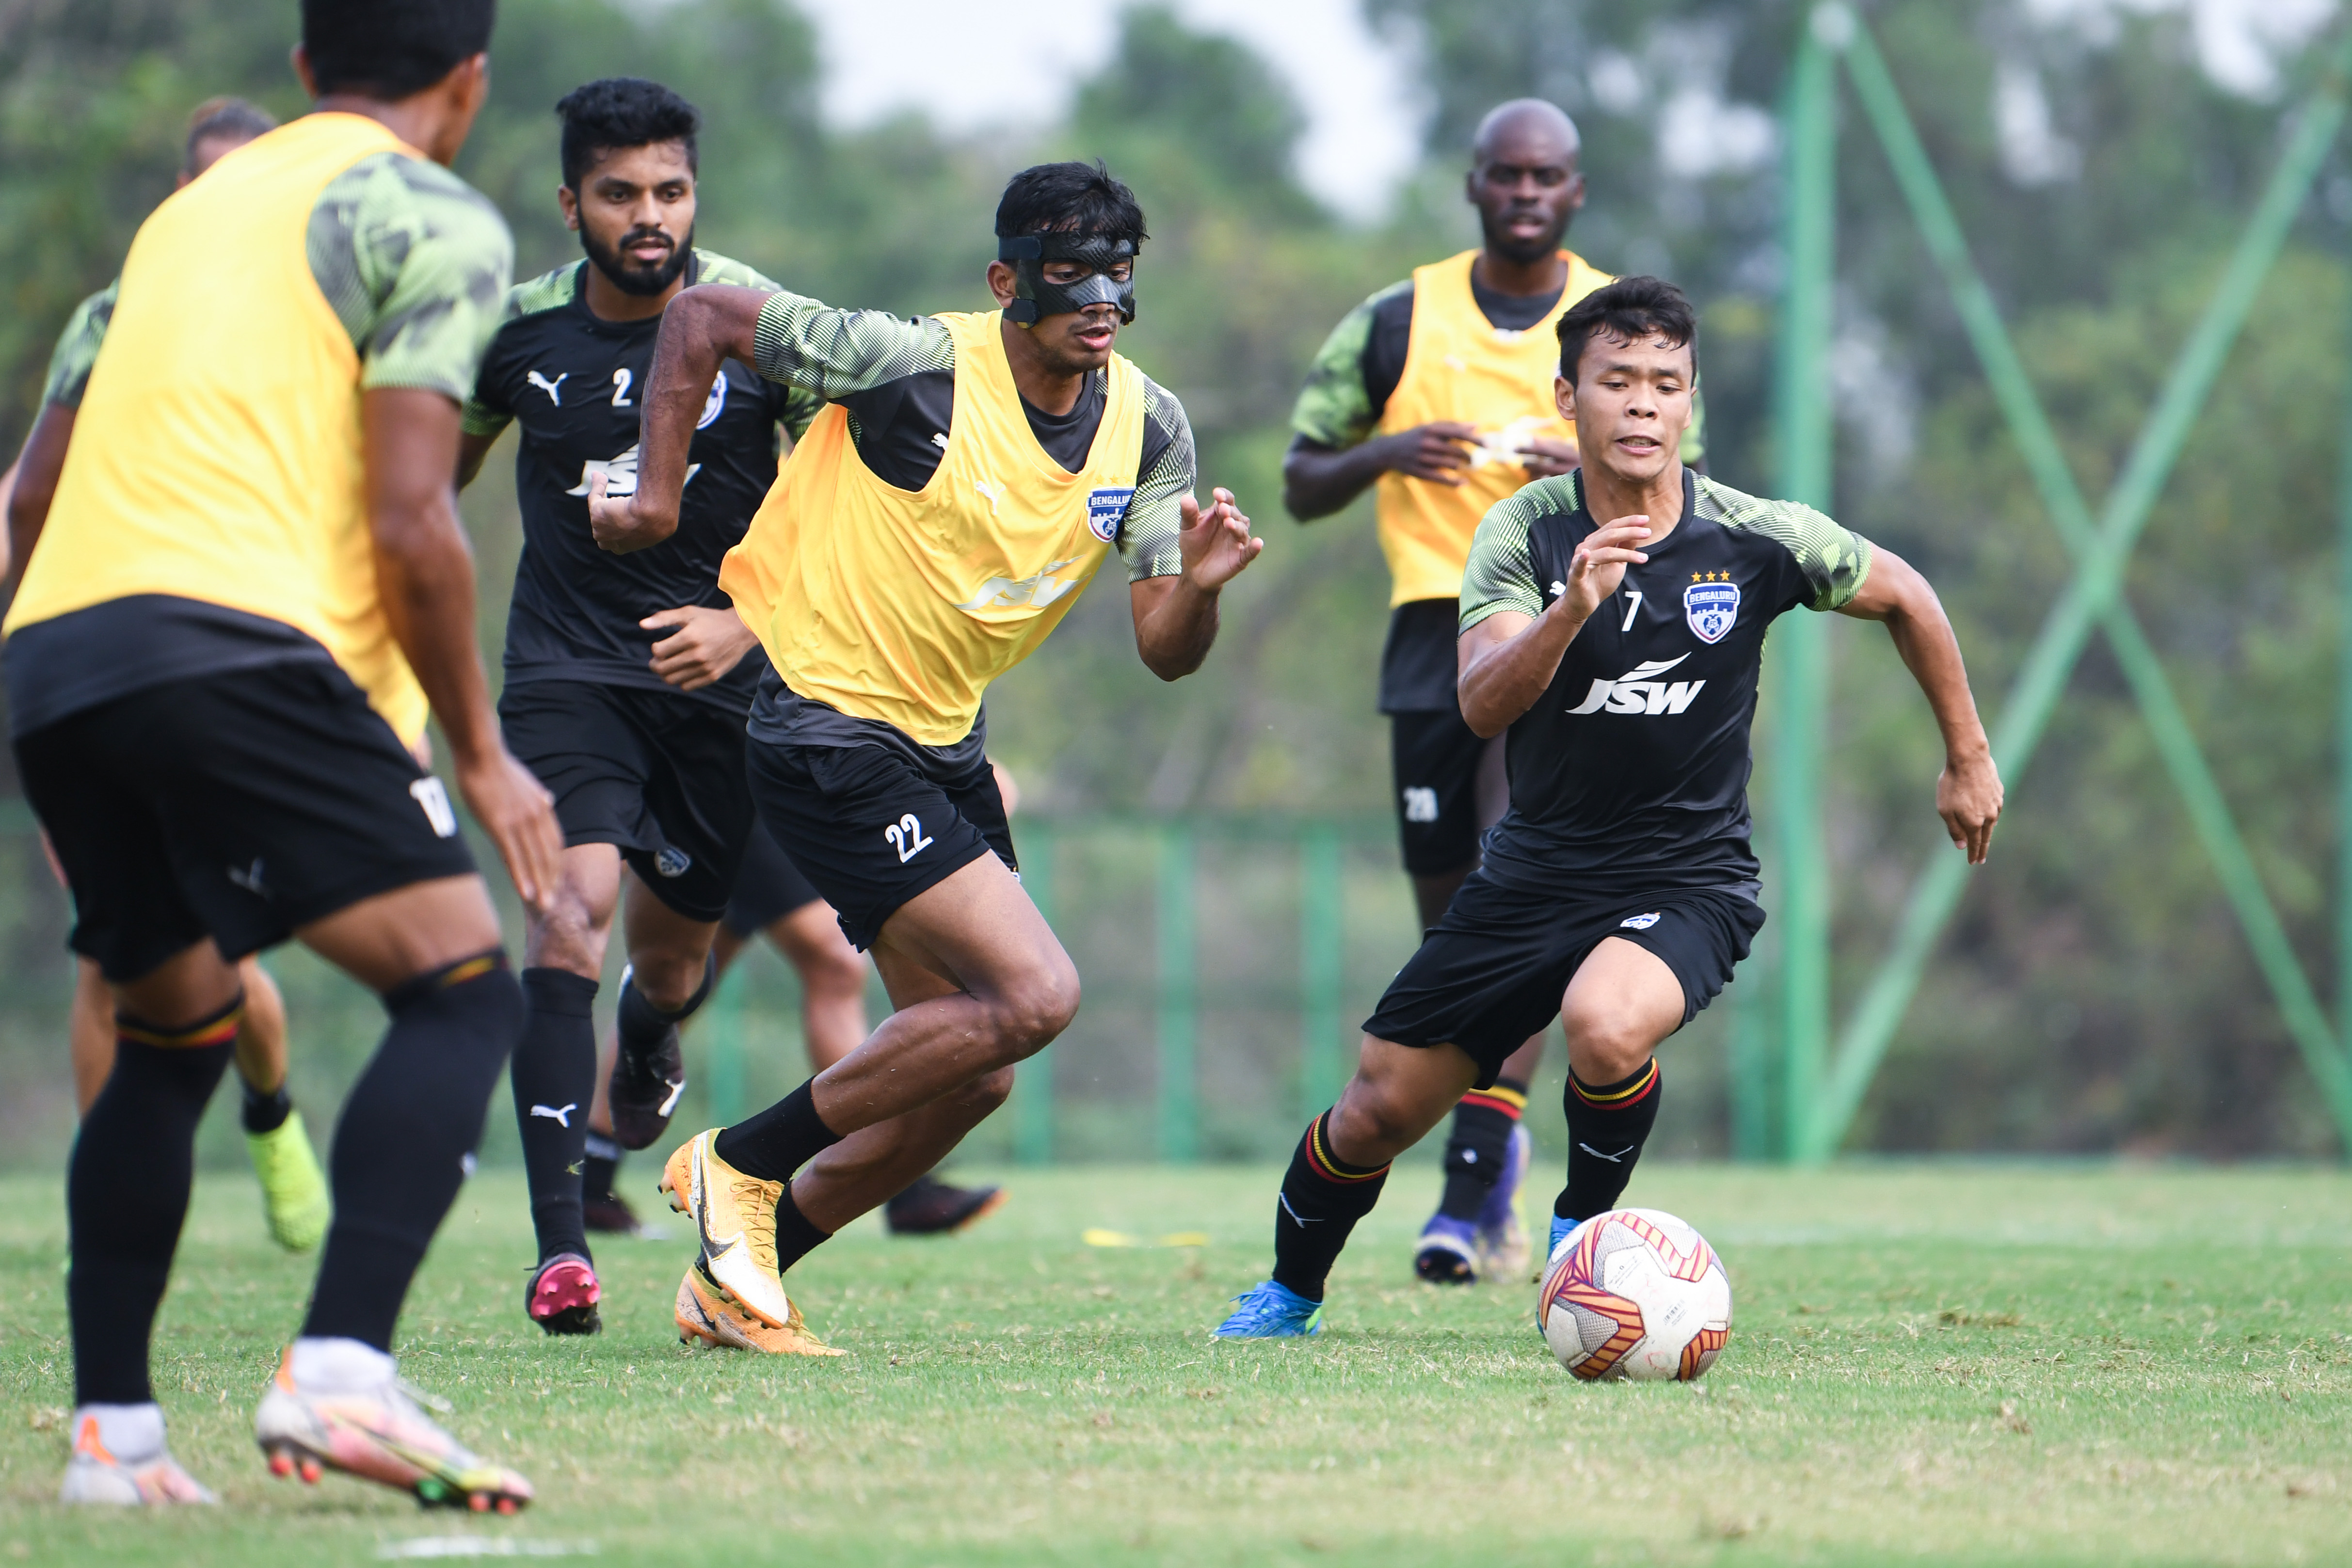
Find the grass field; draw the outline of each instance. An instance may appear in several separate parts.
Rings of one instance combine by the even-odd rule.
[[[607,1332],[593,1342],[544,1342],[519,1309],[528,1233],[519,1178],[486,1175],[464,1195],[404,1320],[406,1374],[457,1403],[456,1429],[535,1479],[540,1506],[513,1521],[422,1511],[396,1496],[333,1478],[314,1490],[268,1479],[248,1441],[251,1405],[297,1316],[308,1267],[269,1248],[244,1180],[206,1178],[160,1334],[158,1384],[183,1459],[225,1495],[224,1509],[153,1518],[69,1514],[51,1505],[70,1393],[59,1275],[64,1232],[54,1183],[0,1182],[0,1557],[79,1563],[310,1564],[451,1552],[578,1554],[632,1563],[2318,1563],[2352,1561],[2352,1178],[2326,1172],[1865,1164],[1810,1175],[1693,1166],[1644,1168],[1634,1196],[1698,1223],[1726,1257],[1739,1295],[1731,1347],[1700,1385],[1584,1386],[1557,1368],[1531,1330],[1528,1287],[1442,1292],[1410,1281],[1404,1254],[1432,1178],[1402,1175],[1334,1279],[1330,1329],[1318,1342],[1214,1346],[1203,1337],[1229,1297],[1264,1273],[1273,1171],[1079,1168],[1013,1174],[1014,1202],[975,1234],[940,1243],[891,1242],[864,1221],[794,1276],[814,1322],[849,1355],[824,1363],[684,1350],[669,1326],[679,1241],[606,1245]],[[1206,1247],[1113,1250],[1081,1244],[1091,1226],[1150,1237],[1205,1230]]]

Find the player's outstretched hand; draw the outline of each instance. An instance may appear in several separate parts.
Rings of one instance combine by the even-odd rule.
[[[1464,481],[1458,471],[1470,462],[1469,448],[1481,439],[1476,426],[1461,421],[1435,421],[1382,437],[1381,464],[1386,469],[1449,487],[1459,487]]]
[[[645,617],[638,625],[647,630],[677,628],[652,645],[651,668],[664,681],[688,692],[706,688],[730,673],[757,641],[732,608],[684,605]]]
[[[544,912],[558,886],[564,837],[555,815],[552,796],[537,778],[500,744],[494,744],[488,753],[471,761],[459,761],[454,770],[460,792],[472,813],[496,846],[520,896],[533,910]]]
[[[1937,808],[1955,846],[1964,850],[1969,865],[1981,865],[1988,858],[1990,844],[2004,802],[2004,788],[1993,759],[1988,751],[1964,760],[1948,760],[1937,782]]]
[[[656,518],[641,507],[642,490],[620,497],[608,495],[609,480],[604,473],[590,475],[588,506],[592,533],[599,548],[613,553],[627,553],[664,542],[676,531],[676,517]]]
[[[1554,477],[1573,471],[1580,466],[1580,453],[1576,442],[1533,437],[1521,447],[1525,468],[1532,479]]]
[[[1651,536],[1650,521],[1646,515],[1635,514],[1616,519],[1597,529],[1580,544],[1573,555],[1567,578],[1552,611],[1581,626],[1604,600],[1618,591],[1628,564],[1646,563],[1648,556],[1637,547]]]
[[[1203,514],[1192,494],[1180,499],[1180,549],[1186,576],[1196,588],[1214,592],[1231,581],[1251,563],[1264,548],[1264,540],[1251,534],[1251,520],[1240,511],[1231,491],[1220,487],[1213,490],[1213,505]]]

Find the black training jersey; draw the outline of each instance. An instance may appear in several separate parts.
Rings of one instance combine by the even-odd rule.
[[[667,632],[648,632],[637,623],[656,612],[685,605],[727,605],[717,581],[722,557],[740,539],[776,477],[780,423],[796,437],[823,406],[820,399],[769,381],[730,360],[714,383],[690,448],[677,531],[661,544],[623,555],[605,552],[594,542],[586,510],[590,477],[602,472],[612,494],[633,494],[637,468],[641,395],[661,320],[619,322],[597,319],[585,304],[584,260],[515,287],[463,416],[468,435],[494,435],[514,421],[523,427],[515,473],[525,541],[515,581],[504,658],[507,683],[567,679],[675,691],[650,669],[651,644]],[[688,696],[746,712],[766,659],[755,647],[725,679]],[[686,281],[730,283],[773,290],[779,286],[738,263],[698,248]]]
[[[1810,507],[1748,496],[1685,469],[1683,518],[1579,630],[1545,695],[1507,731],[1510,808],[1484,846],[1486,871],[1510,886],[1641,891],[1748,882],[1758,878],[1746,796],[1762,646],[1770,622],[1790,609],[1836,610],[1860,591],[1872,561],[1869,544]],[[1479,526],[1465,578],[1462,630],[1506,609],[1534,616],[1561,593],[1575,548],[1600,526],[1584,508],[1580,474],[1539,480],[1492,509]]]

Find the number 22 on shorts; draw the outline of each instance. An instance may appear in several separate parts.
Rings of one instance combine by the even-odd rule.
[[[897,851],[899,863],[904,864],[919,852],[930,846],[933,840],[923,833],[918,817],[911,813],[902,816],[900,819],[884,829],[882,834]]]

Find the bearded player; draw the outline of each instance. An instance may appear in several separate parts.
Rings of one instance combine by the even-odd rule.
[[[1697,379],[1696,317],[1674,286],[1645,276],[1612,282],[1560,318],[1557,409],[1580,423],[1581,469],[1537,482],[1494,508],[1479,526],[1464,583],[1458,660],[1461,714],[1477,735],[1509,734],[1509,810],[1487,839],[1484,858],[1366,1022],[1359,1070],[1335,1106],[1309,1124],[1283,1182],[1276,1215],[1275,1270],[1214,1332],[1227,1338],[1289,1337],[1320,1331],[1327,1277],[1355,1223],[1374,1206],[1392,1159],[1426,1134],[1465,1091],[1493,1081],[1529,1031],[1556,1011],[1563,1021],[1571,1068],[1564,1099],[1571,1152],[1550,1230],[1554,1255],[1580,1221],[1617,1205],[1655,1120],[1663,1089],[1654,1050],[1717,995],[1764,921],[1745,793],[1763,638],[1777,616],[1802,607],[1883,622],[1932,709],[1948,752],[1936,805],[1956,846],[1983,862],[2003,795],[1953,634],[1932,589],[1915,569],[1804,505],[1748,497],[1688,470],[1676,456]]]
[[[1285,461],[1285,505],[1302,523],[1337,512],[1374,486],[1379,537],[1392,574],[1391,616],[1381,658],[1379,707],[1391,719],[1394,801],[1404,859],[1423,930],[1434,925],[1479,858],[1479,837],[1503,813],[1506,792],[1502,741],[1477,736],[1464,721],[1455,693],[1455,628],[1464,569],[1479,519],[1527,482],[1568,472],[1578,463],[1575,426],[1552,406],[1557,321],[1570,306],[1612,279],[1560,244],[1587,195],[1576,126],[1552,103],[1527,98],[1498,105],[1478,125],[1465,194],[1480,216],[1482,247],[1426,266],[1349,312],[1319,352],[1293,414],[1294,440]],[[1488,1084],[1462,1098],[1444,1153],[1442,1200],[1416,1246],[1415,1272],[1437,1284],[1525,1272],[1529,1249],[1516,1205],[1531,1144],[1518,1121],[1544,1048],[1542,1022]],[[1695,431],[1681,445],[1685,461],[1698,458]]]
[[[728,357],[833,402],[794,452],[720,580],[772,661],[750,720],[749,766],[760,810],[857,945],[871,952],[896,1011],[853,1052],[741,1124],[700,1133],[671,1157],[663,1186],[697,1224],[700,1254],[679,1288],[681,1329],[726,1342],[746,1323],[769,1334],[765,1348],[822,1353],[785,1293],[781,1275],[833,1234],[925,1173],[1010,1093],[1014,1065],[1050,1043],[1076,1014],[1080,988],[1073,963],[1024,891],[979,713],[986,684],[1035,649],[1115,547],[1127,563],[1138,654],[1164,680],[1198,669],[1215,637],[1220,593],[1263,548],[1223,489],[1205,514],[1193,502],[1194,449],[1181,405],[1113,350],[1119,327],[1134,316],[1133,268],[1146,224],[1131,192],[1098,166],[1066,162],[1024,170],[1007,184],[995,221],[999,257],[986,275],[998,310],[913,318],[835,310],[792,294],[725,287],[688,289],[667,310],[647,396],[636,496],[591,503],[599,540],[616,552],[656,547],[675,531],[690,434],[712,373]]]

